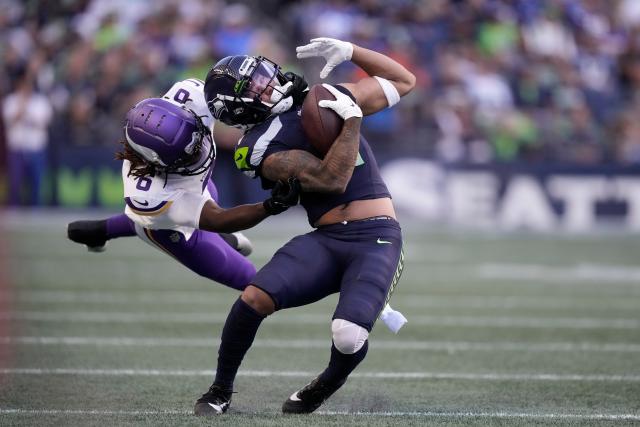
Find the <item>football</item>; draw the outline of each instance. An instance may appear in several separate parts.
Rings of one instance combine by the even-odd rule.
[[[318,84],[311,87],[302,105],[301,118],[302,127],[305,134],[312,146],[323,156],[327,153],[331,146],[342,130],[343,122],[342,118],[336,114],[332,109],[320,107],[317,103],[321,100],[335,100],[335,97],[326,89],[322,85]]]

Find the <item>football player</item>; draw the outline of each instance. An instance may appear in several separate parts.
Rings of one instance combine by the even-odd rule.
[[[214,164],[216,149],[211,132],[213,120],[204,100],[204,82],[193,78],[176,83],[162,98],[152,98],[141,101],[128,112],[124,128],[123,150],[116,155],[123,161],[122,172],[124,187],[125,213],[100,221],[77,221],[68,225],[68,238],[95,251],[103,250],[107,240],[118,237],[136,235],[152,246],[170,255],[196,273],[238,290],[244,289],[255,273],[254,265],[240,253],[250,251],[250,242],[240,234],[216,234],[220,232],[230,233],[252,227],[268,216],[278,214],[298,202],[299,184],[294,180],[279,182],[272,192],[272,197],[259,204],[243,205],[226,210],[217,205],[217,190],[210,178]]]
[[[301,125],[301,111],[291,91],[291,83],[284,77],[279,66],[266,58],[243,55],[223,58],[211,69],[205,80],[205,97],[213,116],[225,123],[246,130],[235,150],[236,166],[251,177],[259,177],[264,188],[273,188],[277,182],[296,177],[302,186],[301,202],[315,231],[295,237],[277,251],[269,262],[259,270],[231,309],[223,329],[214,384],[195,404],[195,415],[223,414],[229,407],[236,373],[264,318],[277,310],[309,304],[339,291],[340,297],[331,322],[332,342],[329,364],[322,373],[287,399],[281,409],[286,413],[311,413],[344,384],[348,376],[364,358],[368,347],[368,335],[389,299],[403,269],[402,236],[388,189],[382,179],[376,161],[367,141],[359,134],[362,117],[393,106],[416,85],[414,75],[389,57],[347,42],[328,38],[318,38],[296,49],[298,58],[323,57],[327,62],[319,77],[325,78],[336,65],[349,60],[363,69],[369,76],[354,83],[343,83],[336,86],[324,85],[337,99],[320,101],[318,106],[333,109],[344,121],[341,132],[325,156],[321,158],[305,137]]]

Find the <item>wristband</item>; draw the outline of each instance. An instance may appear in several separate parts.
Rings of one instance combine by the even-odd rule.
[[[377,80],[381,87],[384,93],[388,103],[388,106],[391,107],[396,104],[400,101],[400,96],[398,91],[392,83],[388,80],[384,78],[377,76],[372,76]]]

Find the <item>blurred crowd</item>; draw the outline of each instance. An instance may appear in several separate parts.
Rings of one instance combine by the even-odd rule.
[[[640,0],[467,0],[391,1],[363,0],[356,2],[307,2],[297,8],[293,25],[298,40],[322,33],[386,52],[417,73],[419,88],[401,103],[392,116],[375,118],[380,139],[395,140],[386,151],[403,156],[413,153],[434,158],[444,163],[533,162],[597,165],[605,163],[640,164]],[[316,17],[310,24],[308,16]]]
[[[418,75],[418,87],[396,107],[365,119],[365,132],[383,159],[411,156],[428,157],[443,163],[537,162],[594,165],[609,163],[640,165],[640,0],[335,0],[331,1],[129,0],[0,0],[0,87],[3,133],[7,167],[22,165],[9,176],[39,168],[48,144],[60,146],[113,146],[122,136],[122,119],[129,108],[142,98],[161,95],[178,79],[205,76],[209,67],[223,56],[245,53],[261,54],[317,83],[321,60],[296,61],[294,47],[317,35],[344,39],[390,55]],[[348,64],[338,67],[328,80],[336,82],[358,76],[363,72]],[[221,128],[218,142],[229,149],[237,135]]]

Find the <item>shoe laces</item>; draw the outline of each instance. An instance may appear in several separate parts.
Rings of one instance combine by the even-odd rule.
[[[233,391],[228,391],[219,386],[214,384],[210,386],[209,390],[204,394],[202,396],[198,401],[203,401],[215,403],[220,402],[225,402],[230,400],[232,395]]]
[[[298,397],[303,398],[311,399],[315,400],[322,397],[326,388],[329,386],[323,382],[318,378],[316,378],[310,383],[304,387],[298,392]]]
[[[304,400],[317,401],[323,401],[326,399],[345,383],[345,381],[340,381],[337,383],[330,383],[322,381],[319,376],[314,379],[308,385],[302,388],[298,393],[298,397]]]

